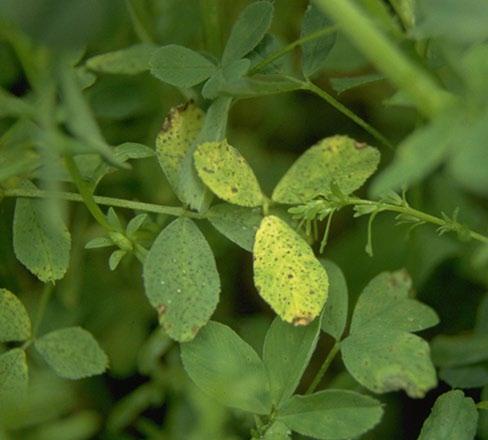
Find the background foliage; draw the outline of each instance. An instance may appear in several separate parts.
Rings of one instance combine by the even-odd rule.
[[[485,0],[351,0],[305,1],[127,0],[2,0],[0,7],[0,439],[195,439],[286,438],[454,439],[488,438],[488,299],[488,149],[487,145],[488,5]]]

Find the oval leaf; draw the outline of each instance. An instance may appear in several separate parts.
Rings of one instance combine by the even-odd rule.
[[[181,345],[181,356],[184,367],[190,377],[198,387],[224,405],[259,414],[268,414],[271,408],[271,401],[269,391],[269,385],[265,368],[257,353],[230,328],[222,324],[211,321],[202,329],[194,340]]]
[[[278,410],[278,415],[277,419],[283,422],[294,431],[314,438],[327,440],[342,439],[356,437],[370,430],[380,421],[383,412],[381,403],[375,399],[352,391],[334,390],[326,390],[310,395],[301,396],[297,394],[285,402]]]
[[[28,339],[31,334],[31,324],[30,319],[25,308],[18,298],[11,292],[5,289],[0,289],[0,342],[4,342],[23,341]]]
[[[251,168],[241,155],[238,150],[231,146],[225,140],[221,142],[207,142],[198,146],[194,154],[196,168],[200,177],[207,186],[219,197],[224,200],[234,204],[246,207],[256,207],[262,205],[263,197],[259,184]]]
[[[69,379],[79,379],[101,374],[108,368],[108,358],[95,339],[89,332],[79,327],[70,327],[51,332],[43,336],[34,343],[36,349],[51,368],[61,377]]]
[[[187,88],[192,87],[202,82],[211,76],[216,69],[216,66],[206,58],[198,53],[185,47],[176,45],[168,45],[156,50],[152,55],[150,61],[150,68],[151,72],[154,76],[162,81],[177,87]]]
[[[283,221],[275,216],[267,216],[263,220],[257,233],[254,248],[254,279],[256,287],[260,294],[283,320],[298,325],[306,325],[319,315],[326,301],[328,293],[328,279],[326,271],[315,257],[311,248],[300,236]]]
[[[22,349],[17,348],[8,351],[0,355],[0,401],[4,398],[8,399],[15,398],[14,399],[27,390],[28,380],[28,370],[25,353]]]
[[[179,218],[166,227],[159,235],[152,246],[145,260],[143,273],[146,294],[150,302],[158,311],[160,323],[171,338],[181,342],[193,339],[201,327],[207,323],[214,311],[219,300],[220,282],[213,254],[205,238],[193,221],[186,218]]]
[[[363,143],[358,142],[346,136],[333,136],[323,140],[306,151],[292,166],[278,184],[275,189],[272,197],[274,201],[287,204],[297,204],[306,202],[318,196],[328,197],[332,195],[331,184],[336,185],[341,192],[346,195],[351,193],[361,187],[365,182],[375,171],[378,165],[380,157],[378,150]]]

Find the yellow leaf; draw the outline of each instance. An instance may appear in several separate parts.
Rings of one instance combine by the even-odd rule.
[[[326,271],[317,259],[309,245],[291,228],[283,221],[275,216],[268,216],[263,219],[257,232],[254,247],[254,278],[255,284],[260,294],[282,319],[295,325],[306,325],[319,315],[326,301],[328,294],[328,277]]]
[[[205,184],[220,198],[228,202],[245,207],[257,207],[262,204],[263,196],[257,179],[249,165],[238,151],[224,140],[220,142],[207,142],[199,145],[194,155],[195,163],[198,174]]]

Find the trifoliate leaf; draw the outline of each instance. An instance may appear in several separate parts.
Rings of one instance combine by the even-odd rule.
[[[151,72],[154,76],[162,81],[177,87],[190,88],[202,82],[211,76],[216,69],[215,65],[205,57],[194,51],[185,47],[172,44],[160,48],[153,52],[149,63]]]
[[[79,327],[71,327],[53,331],[36,340],[35,345],[36,349],[51,368],[61,377],[69,379],[79,379],[96,375],[101,374],[108,368],[108,358],[95,339],[89,332]]]
[[[224,140],[220,142],[210,142],[204,143],[198,146],[194,154],[195,164],[198,174],[203,181],[217,196],[226,201],[234,204],[246,207],[256,207],[262,205],[263,197],[259,184],[252,170],[248,164],[238,151]]]
[[[478,413],[474,401],[469,397],[465,397],[462,391],[458,390],[452,390],[440,396],[436,401],[429,416],[424,423],[418,440],[471,440],[475,439],[478,417]]]
[[[354,378],[363,386],[376,393],[382,393],[404,389],[411,398],[420,398],[437,385],[436,373],[430,358],[430,350],[427,342],[415,335],[402,331],[385,327],[371,325],[357,333],[352,333],[341,344],[342,358],[347,369]]]
[[[11,292],[5,289],[0,289],[0,342],[4,342],[23,341],[28,339],[31,334],[31,324],[30,319],[25,308],[19,299]]]
[[[8,351],[0,355],[0,399],[7,398],[14,398],[26,391],[28,383],[28,370],[25,353],[22,349],[17,348]]]
[[[254,279],[256,287],[260,294],[283,320],[298,325],[307,325],[319,315],[326,301],[328,293],[328,278],[325,270],[316,258],[308,244],[292,229],[282,220],[275,216],[268,216],[263,219],[256,235],[254,250]]]
[[[210,223],[221,233],[226,237],[247,251],[252,252],[256,233],[263,218],[259,209],[251,209],[225,203],[221,203],[212,207],[207,213],[207,217]]]
[[[318,340],[320,328],[320,320],[315,320],[311,325],[304,327],[295,327],[283,321],[278,316],[271,325],[266,335],[263,350],[263,360],[269,374],[271,393],[274,402],[277,404],[291,396],[295,390],[308,364],[316,346]]]
[[[145,260],[143,274],[146,294],[152,306],[156,308],[159,315],[159,321],[170,337],[180,342],[192,340],[203,325],[207,323],[214,311],[219,300],[220,282],[213,254],[205,238],[193,221],[183,217],[174,221],[161,232],[153,244]]]
[[[370,430],[379,423],[383,413],[381,403],[375,399],[352,391],[338,390],[325,390],[306,396],[295,395],[281,405],[278,410],[277,420],[281,421],[294,431],[304,435],[319,439],[330,440],[337,440],[356,437]]]
[[[186,204],[186,199],[183,191],[180,187],[180,176],[182,169],[184,159],[191,146],[202,128],[204,113],[196,106],[190,102],[185,105],[173,108],[168,116],[164,121],[162,129],[157,138],[156,143],[157,156],[162,169],[165,174],[168,181],[178,198]]]
[[[345,278],[340,268],[329,260],[321,261],[321,263],[327,271],[329,282],[329,292],[327,301],[324,308],[321,326],[322,330],[332,336],[336,341],[340,340],[344,331],[347,322],[348,306],[348,290]]]
[[[151,44],[139,44],[119,50],[95,56],[87,60],[86,65],[89,69],[103,73],[132,75],[144,72],[149,69],[149,61],[153,53],[157,47]]]
[[[345,136],[334,136],[324,139],[310,148],[297,160],[280,181],[273,192],[273,200],[280,203],[291,204],[297,204],[306,202],[318,196],[328,197],[332,195],[331,185],[335,185],[343,194],[347,195],[358,189],[376,170],[380,157],[379,152],[374,148]]]
[[[18,260],[43,282],[53,282],[63,278],[68,268],[70,259],[71,237],[66,227],[58,217],[48,217],[45,211],[46,206],[42,200],[24,199],[18,199],[16,203],[13,227],[13,241],[15,254]]]
[[[232,330],[225,325],[211,321],[201,330],[194,340],[181,345],[181,357],[185,370],[198,387],[224,405],[257,414],[268,414],[271,408],[271,399],[267,374],[263,363],[255,351]]]

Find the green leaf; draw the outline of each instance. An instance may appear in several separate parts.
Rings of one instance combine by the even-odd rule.
[[[280,181],[273,192],[273,200],[280,203],[291,204],[297,204],[306,202],[318,196],[330,197],[332,193],[331,185],[335,184],[342,193],[346,195],[351,193],[361,187],[364,183],[376,170],[380,157],[379,152],[374,148],[358,142],[346,136],[335,136],[324,139],[310,148],[297,160]]]
[[[8,351],[0,355],[0,401],[4,398],[8,399],[17,397],[27,391],[28,381],[28,370],[25,352],[21,349],[17,348]]]
[[[320,320],[315,320],[311,325],[304,327],[295,327],[283,321],[278,317],[276,317],[268,330],[264,343],[263,352],[263,360],[269,375],[271,393],[274,403],[277,404],[291,396],[297,387],[315,349],[319,337],[320,329]]]
[[[475,439],[478,417],[478,413],[474,402],[470,397],[465,397],[462,391],[458,390],[452,390],[440,396],[436,401],[429,416],[424,423],[420,434],[417,440],[471,440]]]
[[[84,410],[79,410],[74,414],[66,416],[54,421],[42,424],[43,425],[36,430],[36,440],[64,440],[68,439],[73,440],[87,440],[96,437],[101,425],[101,419],[98,413],[94,411]]]
[[[197,106],[190,102],[184,105],[173,108],[163,123],[162,129],[158,135],[156,141],[156,148],[158,160],[169,183],[179,199],[184,202],[186,201],[184,192],[180,185],[180,181],[184,159],[202,128],[204,113]]]
[[[119,265],[123,257],[127,254],[127,250],[118,249],[120,250],[116,250],[110,255],[109,260],[109,267],[111,271],[114,271]]]
[[[324,36],[302,44],[302,70],[305,77],[311,77],[317,72],[325,67],[327,63],[327,57],[335,43],[337,33],[333,31]],[[310,3],[304,15],[300,39],[326,28],[331,28],[333,24],[328,17],[323,14],[315,4]]]
[[[225,203],[222,203],[211,207],[207,214],[207,218],[212,225],[221,233],[230,240],[249,252],[252,252],[256,233],[263,218],[259,209],[251,209]]]
[[[133,46],[119,50],[95,56],[87,60],[86,65],[89,69],[102,73],[115,74],[135,75],[144,72],[149,69],[149,61],[157,46],[150,44],[138,44]]]
[[[279,421],[275,421],[266,431],[264,435],[263,440],[291,440],[291,432],[289,428],[283,423]]]
[[[474,363],[488,360],[488,334],[463,334],[454,336],[440,335],[434,338],[431,343],[433,359],[436,365],[442,367],[454,367],[468,365]]]
[[[259,293],[282,319],[295,325],[307,325],[319,315],[327,299],[328,291],[328,278],[325,270],[316,258],[308,244],[292,229],[282,220],[275,216],[265,216],[257,232],[254,248],[254,282]]]
[[[222,64],[226,65],[233,61],[240,59],[250,52],[260,43],[271,24],[273,13],[273,5],[268,1],[256,1],[247,6],[240,14],[232,29],[224,50],[222,57]]]
[[[341,343],[341,351],[344,364],[351,375],[363,386],[376,393],[383,393],[403,389],[411,398],[420,398],[437,385],[436,373],[430,358],[430,351],[428,343],[417,336],[400,330],[371,325],[357,333],[353,333]]]
[[[228,83],[238,80],[247,73],[251,63],[249,59],[239,59],[220,69],[218,69],[206,83],[202,89],[202,96],[207,99],[214,99],[219,96],[220,92],[225,86]]]
[[[394,329],[412,332],[420,331],[438,324],[439,319],[434,310],[418,301],[409,297],[412,287],[411,278],[405,270],[393,272],[383,272],[370,281],[360,296],[355,307],[350,329],[350,333],[360,333],[372,325],[382,327],[389,330]]]
[[[292,397],[283,403],[278,410],[277,420],[281,421],[294,431],[304,435],[326,440],[341,439],[356,437],[370,430],[379,423],[383,413],[381,403],[375,399],[352,391],[334,390],[327,390],[303,396],[297,395]]]
[[[145,260],[143,273],[146,294],[151,304],[158,311],[160,323],[171,338],[181,342],[193,339],[202,326],[207,323],[214,311],[219,300],[220,282],[213,254],[205,238],[193,221],[183,217],[174,221],[161,232],[153,244]]]
[[[251,60],[251,67],[254,68],[261,62],[274,53],[283,48],[283,46],[277,37],[272,34],[266,34],[258,46],[246,56]],[[290,71],[291,61],[290,53],[281,57],[266,65],[259,69],[259,72],[263,74],[273,74]]]
[[[31,324],[30,319],[25,308],[19,299],[11,292],[5,289],[0,289],[0,342],[14,342],[27,340],[31,335]]]
[[[152,55],[150,61],[150,68],[151,72],[154,76],[162,81],[177,87],[188,88],[192,87],[202,82],[211,76],[216,71],[216,66],[206,58],[198,53],[185,47],[171,44],[157,49]]]
[[[263,201],[263,196],[256,177],[249,165],[242,156],[237,149],[231,146],[225,140],[221,142],[209,142],[199,145],[194,153],[195,164],[198,174],[202,180],[217,196],[226,201],[234,204],[246,207],[256,207],[261,205]]]
[[[488,365],[486,364],[472,365],[464,367],[441,368],[439,372],[439,377],[453,388],[479,388],[488,384]]]
[[[45,203],[41,200],[28,199],[17,199],[15,210],[13,228],[13,242],[15,254],[18,260],[43,282],[53,282],[63,278],[68,268],[70,260],[71,238],[68,230],[59,217],[47,218]]]
[[[235,332],[225,325],[211,321],[202,329],[193,341],[181,345],[181,357],[185,370],[196,385],[203,391],[217,400],[224,405],[257,414],[268,414],[271,409],[271,400],[267,375],[265,368],[261,360],[254,350],[238,336]]]
[[[345,278],[340,268],[331,261],[326,260],[321,262],[327,273],[329,281],[329,293],[327,301],[324,308],[321,325],[321,329],[333,337],[336,341],[340,341],[344,331],[347,322],[348,306],[348,290]]]
[[[295,90],[299,90],[303,88],[303,82],[300,81],[290,76],[279,74],[267,74],[265,75],[255,75],[252,77],[246,77],[236,80],[223,83],[219,90],[220,94],[241,98],[251,98],[251,97],[290,92]]]
[[[88,242],[85,246],[85,249],[93,249],[109,247],[114,246],[114,243],[110,238],[106,237],[96,237]]]
[[[349,77],[333,78],[330,79],[331,86],[336,92],[340,94],[350,90],[354,88],[359,87],[383,80],[386,78],[382,75],[378,74],[368,74],[370,75],[365,75]]]
[[[35,348],[51,368],[61,377],[68,379],[79,379],[101,374],[108,368],[108,359],[106,355],[92,335],[87,331],[79,327],[70,327],[53,331],[43,336],[35,341]]]

